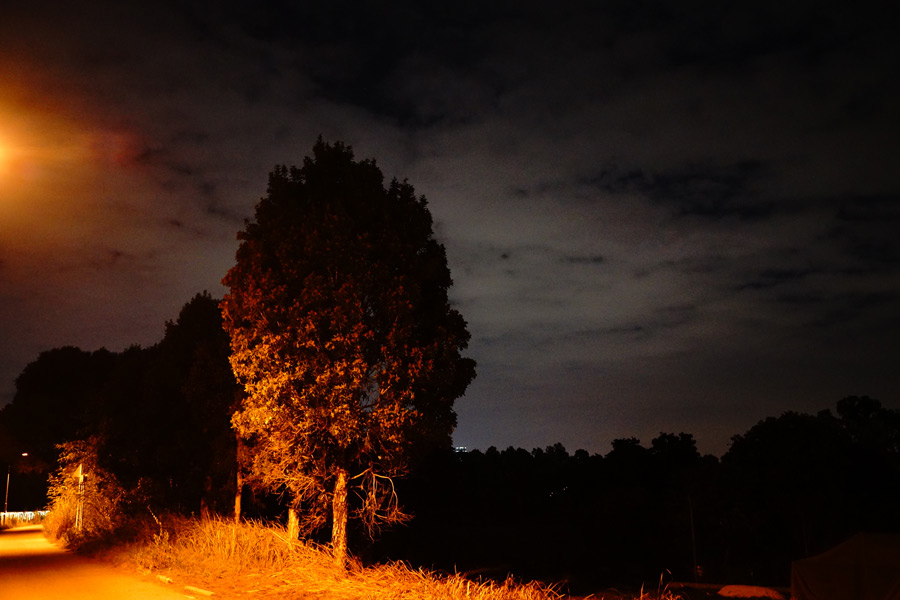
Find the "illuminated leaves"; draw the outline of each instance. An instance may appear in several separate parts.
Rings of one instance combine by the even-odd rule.
[[[336,471],[349,472],[351,484],[360,487],[358,513],[369,526],[402,518],[388,478],[403,472],[413,450],[424,443],[448,444],[456,420],[452,406],[474,376],[474,362],[461,356],[469,338],[464,319],[449,305],[447,293],[451,280],[443,247],[433,239],[432,220],[423,198],[416,198],[412,186],[395,181],[385,190],[381,172],[372,161],[354,161],[350,149],[338,143],[333,146],[319,142],[301,169],[278,167],[270,174],[268,194],[257,204],[255,218],[239,235],[237,262],[222,281],[231,290],[222,303],[226,326],[231,336],[233,370],[248,394],[232,423],[248,442],[253,456],[250,476],[263,488],[285,492],[294,506],[303,508],[309,522],[321,524]]]

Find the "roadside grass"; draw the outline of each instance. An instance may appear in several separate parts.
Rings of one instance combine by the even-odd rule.
[[[254,521],[237,523],[221,518],[195,519],[173,516],[153,517],[154,521],[129,522],[122,537],[109,535],[98,538],[69,537],[69,542],[80,550],[116,565],[124,566],[161,579],[213,591],[218,599],[258,598],[264,600],[558,600],[568,598],[553,587],[536,582],[473,580],[459,574],[444,574],[411,567],[402,562],[365,566],[354,559],[346,571],[336,567],[327,548],[299,540],[290,541],[285,526]],[[657,589],[628,594],[612,590],[588,596],[591,600],[677,600],[684,597],[664,587],[661,582]]]
[[[335,566],[327,549],[300,540],[290,541],[285,527],[253,521],[239,523],[219,518],[198,520],[175,517],[169,517],[152,523],[131,542],[121,545],[95,547],[95,552],[110,562],[133,565],[143,572],[183,581],[213,590],[219,598],[259,598],[285,600],[322,598],[329,600],[397,600],[401,599],[442,600],[557,600],[563,595],[540,583],[520,583],[510,579],[504,582],[474,581],[457,574],[448,575],[412,568],[400,562],[366,567],[355,560],[345,572]]]

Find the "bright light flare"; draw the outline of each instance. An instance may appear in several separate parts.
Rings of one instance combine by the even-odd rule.
[[[59,116],[38,114],[26,109],[14,111],[0,103],[0,237],[4,243],[19,246],[34,244],[38,238],[59,239],[77,206],[75,198],[84,198],[83,190],[94,173],[91,165],[89,148],[85,143],[86,134]]]
[[[4,97],[5,90],[0,84],[0,254],[10,270],[15,256],[21,265],[28,261],[38,264],[46,257],[62,256],[86,245],[100,231],[105,231],[121,214],[103,209],[120,196],[111,191],[141,184],[130,178],[143,166],[137,160],[145,145],[141,137],[128,128],[112,127],[85,114],[74,115],[40,102],[17,102]]]
[[[6,143],[3,138],[0,138],[0,175],[4,175],[8,169],[7,162],[8,164],[8,157],[9,153],[7,149]]]
[[[29,160],[27,149],[23,147],[20,141],[10,134],[10,132],[0,129],[0,175],[8,184],[11,178],[18,178],[27,173]]]
[[[16,123],[0,112],[0,193],[0,199],[9,202],[23,194],[41,194],[48,197],[61,187],[70,189],[91,170],[92,154],[89,136],[73,127],[66,127],[64,122],[49,116],[41,120],[26,114]]]

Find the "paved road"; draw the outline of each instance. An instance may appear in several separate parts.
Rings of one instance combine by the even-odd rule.
[[[5,600],[181,600],[192,597],[178,589],[167,588],[162,584],[143,580],[138,576],[121,572],[110,566],[99,563],[63,550],[49,543],[44,537],[39,525],[0,531],[0,599]]]

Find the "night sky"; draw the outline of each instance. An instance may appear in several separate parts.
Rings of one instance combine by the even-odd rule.
[[[155,344],[186,301],[203,289],[221,298],[221,279],[234,262],[237,232],[251,213],[275,164],[300,164],[319,135],[351,144],[358,158],[375,158],[387,177],[407,178],[427,198],[455,280],[450,296],[468,322],[479,376],[456,405],[460,421],[453,442],[470,448],[541,447],[556,443],[606,454],[613,439],[635,436],[646,445],[662,431],[693,433],[702,452],[722,455],[732,436],[787,410],[817,413],[847,395],[869,395],[900,409],[900,26],[874,3],[673,1],[507,2],[143,2],[76,2],[4,2],[0,14],[0,406],[13,398],[15,376],[43,350],[72,344],[87,350]]]

